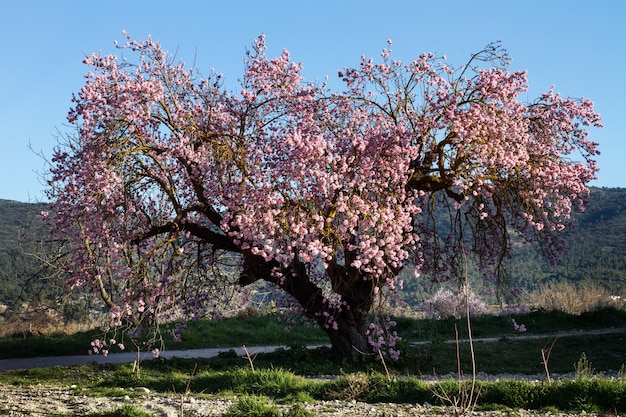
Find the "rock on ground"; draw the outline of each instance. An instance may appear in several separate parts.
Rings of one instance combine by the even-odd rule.
[[[237,399],[187,397],[170,393],[166,395],[151,392],[139,395],[116,397],[99,397],[82,394],[68,387],[42,386],[18,386],[0,385],[0,415],[45,417],[51,414],[73,416],[101,412],[110,412],[129,404],[160,417],[199,416],[197,417],[222,416]],[[312,403],[303,404],[306,409],[321,417],[374,417],[443,416],[454,415],[453,410],[426,405],[414,404],[370,404],[353,401],[319,401]],[[542,416],[562,417],[577,416],[581,413],[567,414],[557,414],[546,412],[519,410],[515,412],[505,411],[472,412],[470,416],[482,417],[519,416],[537,417]],[[278,405],[280,411],[287,411],[289,406]]]

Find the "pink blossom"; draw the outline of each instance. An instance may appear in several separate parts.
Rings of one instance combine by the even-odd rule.
[[[526,326],[523,324],[518,324],[515,319],[512,319],[512,323],[515,331],[522,333],[527,331]]]
[[[213,71],[205,78],[175,59],[151,38],[136,42],[124,33],[123,57],[95,53],[85,58],[86,82],[73,97],[67,120],[77,128],[77,135],[55,150],[50,167],[48,196],[54,207],[49,222],[55,238],[67,242],[67,285],[100,296],[117,328],[132,322],[124,331],[142,333],[155,342],[161,322],[222,314],[236,285],[231,268],[241,269],[240,284],[265,281],[276,291],[288,292],[283,308],[302,301],[301,312],[332,335],[358,314],[365,321],[376,296],[398,293],[400,272],[405,266],[443,281],[459,278],[467,256],[472,256],[485,279],[501,282],[503,262],[512,242],[542,240],[546,255],[553,261],[563,248],[562,232],[571,225],[571,213],[583,209],[589,192],[587,184],[596,177],[597,144],[589,139],[589,128],[602,126],[590,100],[566,98],[550,90],[531,103],[524,102],[528,89],[526,71],[511,71],[506,53],[497,45],[490,45],[457,70],[428,52],[407,63],[392,58],[391,40],[377,60],[364,54],[356,66],[338,71],[343,86],[337,92],[303,79],[302,68],[286,51],[269,58],[263,35],[246,54],[240,88],[226,90],[221,75]],[[379,323],[368,334],[370,346],[395,356],[395,336],[389,324]],[[459,315],[457,295],[439,294],[442,306],[430,310]],[[91,348],[96,353],[107,347],[95,340]],[[477,314],[482,303],[476,298],[471,303]],[[177,340],[180,331],[169,332]]]

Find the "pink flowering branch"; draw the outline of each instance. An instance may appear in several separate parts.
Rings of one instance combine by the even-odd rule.
[[[388,347],[394,356],[396,337],[387,325],[369,329],[367,319],[382,288],[393,294],[399,285],[397,275],[409,263],[441,280],[458,277],[466,250],[475,254],[486,278],[505,280],[504,263],[513,239],[542,241],[549,256],[562,249],[560,237],[572,210],[582,210],[588,193],[587,184],[595,175],[596,144],[587,139],[587,127],[601,125],[590,101],[566,99],[550,91],[529,105],[518,98],[528,89],[525,72],[509,72],[507,58],[499,46],[491,45],[457,70],[431,53],[406,64],[392,58],[391,43],[381,53],[382,62],[363,56],[360,66],[339,71],[345,90],[331,93],[325,86],[306,82],[287,51],[274,58],[266,57],[265,39],[261,35],[247,54],[239,93],[229,93],[222,88],[223,75],[212,72],[205,78],[173,59],[151,38],[137,42],[129,37],[121,47],[129,60],[94,53],[83,61],[90,69],[67,117],[78,131],[55,151],[49,175],[49,197],[54,203],[53,232],[68,242],[68,286],[91,289],[105,301],[114,323],[140,334],[164,321],[211,316],[231,301],[234,286],[263,281],[289,295],[290,308],[324,328],[338,354]],[[448,216],[434,216],[442,207]]]

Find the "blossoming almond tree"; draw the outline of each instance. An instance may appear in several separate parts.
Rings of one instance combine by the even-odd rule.
[[[139,57],[134,64],[113,56],[92,55],[84,61],[92,69],[69,114],[69,121],[77,126],[77,133],[56,150],[50,168],[49,197],[54,202],[53,231],[68,242],[71,262],[69,285],[92,288],[104,300],[116,324],[144,330],[176,315],[191,318],[209,314],[224,296],[224,284],[234,277],[241,287],[262,280],[287,293],[303,314],[324,328],[337,355],[383,349],[395,356],[395,335],[385,338],[384,330],[367,322],[378,294],[399,287],[397,275],[407,263],[443,276],[454,275],[459,263],[458,248],[472,248],[489,276],[502,277],[502,262],[510,247],[511,236],[544,242],[550,255],[561,249],[558,236],[573,208],[581,209],[588,192],[586,185],[595,176],[596,145],[587,139],[587,125],[600,125],[591,101],[566,99],[550,91],[533,104],[520,103],[518,95],[526,90],[526,74],[507,70],[508,62],[497,45],[489,46],[456,71],[430,53],[407,64],[391,59],[389,49],[383,50],[380,64],[364,56],[359,67],[339,71],[346,90],[333,93],[324,85],[307,84],[286,51],[276,58],[267,58],[262,36],[247,54],[239,93],[228,93],[216,72],[204,78],[172,59],[154,40],[135,41],[129,38],[123,49]],[[443,222],[432,214],[435,206],[447,206],[449,215]]]

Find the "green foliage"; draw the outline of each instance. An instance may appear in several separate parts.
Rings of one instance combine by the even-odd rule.
[[[478,371],[493,374],[499,374],[505,372],[527,374],[543,374],[544,370],[541,360],[541,349],[549,347],[555,338],[528,339],[503,337],[494,341],[488,342],[476,342],[474,346]],[[568,373],[574,371],[574,365],[579,359],[582,352],[586,352],[587,356],[593,362],[595,369],[601,371],[616,370],[624,360],[626,354],[625,339],[626,334],[621,334],[560,337],[555,343],[550,361],[550,371],[554,373]],[[414,352],[409,354],[416,362],[420,360],[422,372],[432,373],[433,369],[440,376],[456,371],[456,364],[455,360],[456,348],[453,343],[437,343],[424,346],[416,346]],[[462,370],[467,374],[472,370],[469,363],[470,355],[468,343],[461,343],[460,347]]]
[[[626,188],[591,188],[588,208],[582,213],[574,213],[573,218],[577,224],[577,229],[570,232],[567,241],[567,251],[555,266],[542,262],[531,248],[527,248],[515,254],[512,271],[516,281],[524,288],[532,289],[545,282],[565,281],[582,283],[587,282],[600,283],[617,295],[623,295],[626,288],[626,245],[623,238],[626,234]]]
[[[574,365],[575,371],[575,379],[582,379],[591,378],[594,376],[595,372],[586,356],[585,352],[583,352],[578,362]]]
[[[458,380],[448,378],[456,373],[456,344],[443,341],[450,336],[455,323],[460,327],[464,321],[447,320],[431,321],[401,318],[397,325],[409,334],[430,334],[433,340],[424,344],[406,344],[407,350],[398,362],[386,362],[391,374],[387,374],[377,356],[334,359],[327,348],[307,349],[301,345],[255,356],[253,372],[247,360],[231,351],[210,359],[161,359],[144,361],[139,377],[132,372],[132,364],[86,365],[0,372],[0,383],[16,385],[54,384],[61,385],[78,384],[81,392],[107,396],[137,395],[128,389],[140,385],[160,393],[183,393],[189,384],[190,394],[247,397],[261,396],[272,401],[268,404],[289,404],[294,416],[306,416],[306,409],[293,405],[318,400],[354,400],[373,403],[428,403],[445,405],[434,393],[459,393]],[[626,354],[626,333],[587,335],[577,332],[572,336],[560,336],[554,345],[550,362],[550,373],[575,373],[577,377],[570,381],[534,382],[519,380],[506,380],[494,382],[478,382],[481,392],[478,405],[482,409],[515,408],[577,410],[616,410],[626,413],[626,383],[622,378],[612,379],[602,378],[608,370],[618,371]],[[480,317],[472,324],[483,337],[496,337],[488,342],[476,341],[474,346],[478,370],[487,373],[527,373],[543,375],[540,351],[555,340],[551,333],[563,329],[592,329],[621,326],[625,321],[625,312],[613,308],[586,313],[579,316],[556,312],[537,311],[515,316],[518,321],[526,323],[532,333],[547,335],[538,339],[526,339],[512,332],[510,317]],[[460,347],[462,369],[466,375],[470,375],[468,342],[461,342]],[[444,375],[438,383],[427,383],[418,376],[432,374]],[[310,379],[303,376],[336,375],[331,379]],[[247,404],[257,411],[265,407]],[[234,326],[244,321],[235,320],[229,323]],[[242,410],[233,408],[234,413]]]
[[[523,335],[513,332],[510,316],[487,316],[471,319],[476,340],[475,347],[478,370],[489,373],[513,372],[544,374],[540,350],[555,340],[551,333],[564,330],[619,328],[626,322],[626,311],[609,308],[579,315],[571,315],[556,311],[538,311],[513,316],[518,322],[525,323],[529,331]],[[397,362],[388,361],[387,365],[395,372],[417,374],[423,373],[444,375],[456,371],[456,351],[455,344],[444,342],[454,338],[454,324],[458,326],[461,337],[467,333],[465,320],[424,320],[405,318],[396,318],[398,332],[404,336],[403,354]],[[347,357],[337,361],[332,357],[328,348],[308,349],[301,344],[295,344],[271,353],[260,355],[253,361],[256,369],[288,366],[295,374],[312,375],[360,372],[385,373],[384,368],[377,355]],[[550,363],[551,372],[572,372],[583,351],[598,371],[618,370],[626,353],[625,333],[591,335],[577,334],[573,337],[558,337]],[[0,357],[38,356],[57,354],[84,354],[95,334],[87,332],[71,336],[45,336],[29,338],[26,344],[23,338],[0,338]],[[218,358],[193,360],[173,359],[169,361],[151,360],[142,362],[142,371],[147,378],[151,373],[184,369],[180,386],[182,390],[195,361],[216,371],[228,371],[249,367],[248,361],[232,351],[221,353]],[[249,337],[250,323],[272,322],[274,318],[255,318],[251,319],[231,319],[215,322],[201,321],[186,330],[191,331],[204,324],[211,324],[214,334],[202,344],[200,338],[189,335],[197,344],[188,343],[186,347],[197,348],[223,345],[222,330],[228,329],[230,335],[239,334],[239,341],[251,345],[248,340],[253,339],[260,343],[264,332]],[[305,333],[314,330],[294,327],[291,332],[273,333],[283,337],[282,344],[287,345],[301,332],[304,338],[311,336]],[[462,362],[469,364],[469,344],[461,342]],[[519,336],[544,334],[544,338],[527,340]],[[495,341],[481,342],[479,338],[495,338]],[[172,342],[167,348],[174,349],[180,346]],[[131,370],[127,369],[126,378],[132,378]],[[324,335],[320,335],[319,343],[324,341]]]
[[[626,411],[626,384],[620,382],[615,380],[605,379],[578,379],[563,381],[551,385],[547,385],[545,398],[542,405],[552,405],[560,409],[567,410],[581,410],[599,412],[597,411],[616,410],[622,412]]]
[[[626,411],[626,384],[616,380],[604,379],[562,381],[553,383],[518,380],[505,380],[493,382],[478,382],[477,387],[481,393],[478,399],[478,405],[483,409],[496,409],[500,408],[517,409],[535,409],[549,408],[565,410],[575,410],[598,411],[609,410]],[[379,375],[361,375],[341,377],[326,384],[323,398],[330,398],[344,400],[356,400],[371,403],[387,402],[392,403],[421,403],[428,402],[432,404],[446,405],[441,398],[441,394],[447,394],[451,397],[458,394],[459,386],[457,380],[450,379],[431,384],[412,378],[396,378],[387,381]]]
[[[306,328],[302,326],[292,326],[291,332],[286,332],[274,314],[256,318],[229,318],[215,321],[207,319],[189,323],[188,327],[182,332],[182,342],[176,342],[169,340],[167,348],[172,350],[214,347],[228,347],[246,345],[250,346],[261,345],[278,345],[298,347],[307,344],[318,344],[327,342],[327,337],[320,329]],[[0,338],[0,359],[9,358],[45,356],[55,356],[85,354],[90,347],[90,341],[103,335],[99,328],[93,330],[67,334],[55,333],[37,336],[29,335],[26,343],[23,335]],[[306,355],[306,351],[302,351],[302,355]]]
[[[8,337],[0,338],[0,359],[47,356],[60,356],[82,354],[86,354],[95,333],[94,331],[75,333],[70,335],[59,333],[53,333],[36,336],[32,335],[23,336],[19,335]]]
[[[542,383],[536,383],[528,381],[506,380],[494,383],[483,384],[480,399],[481,403],[506,405],[507,407],[516,408],[537,409],[544,405],[542,399],[546,396],[542,389],[547,386]]]
[[[400,403],[414,403],[433,402],[432,387],[426,382],[416,378],[389,378],[379,373],[352,373],[342,375],[337,378],[327,382],[321,387],[320,398],[327,398],[341,400],[357,400],[372,403],[383,403],[387,402]]]
[[[311,386],[303,377],[297,376],[290,372],[280,369],[260,369],[253,372],[248,368],[230,371],[213,373],[200,377],[194,379],[194,388],[200,388],[208,392],[219,390],[229,389],[235,393],[263,395],[274,398],[281,398],[296,397],[299,392],[308,390]]]

